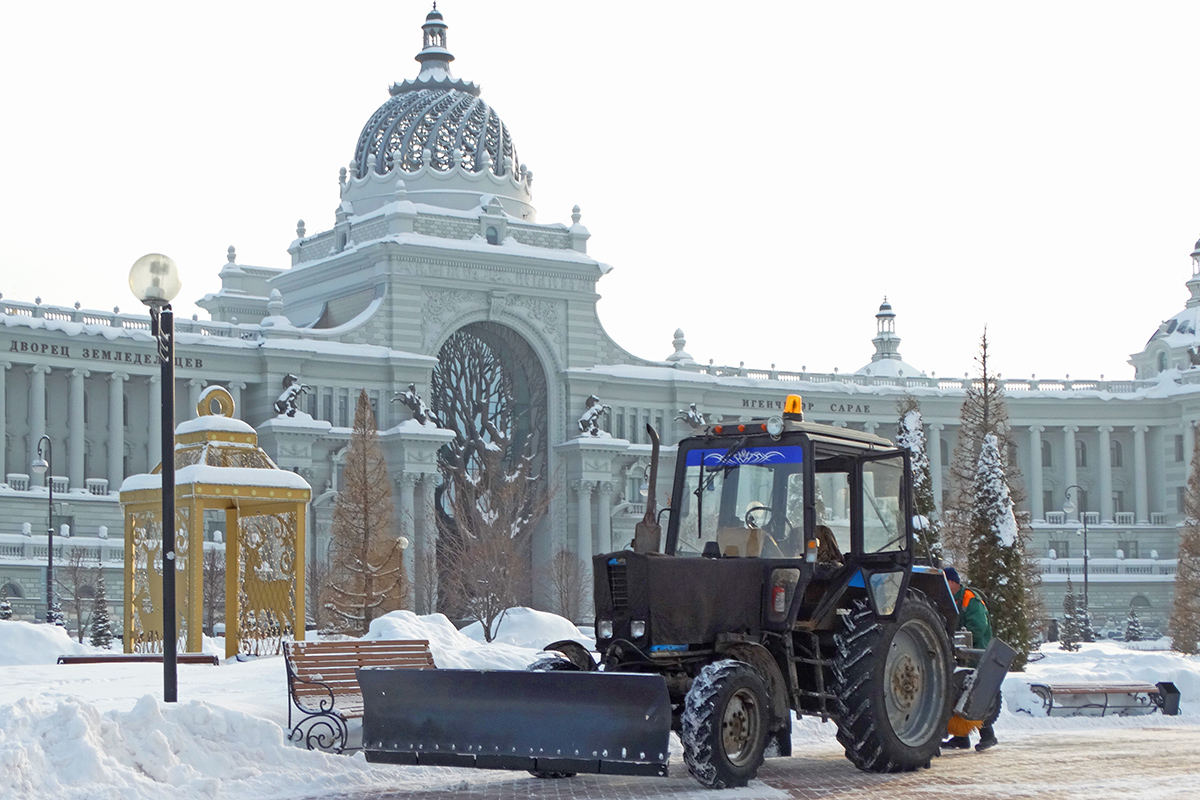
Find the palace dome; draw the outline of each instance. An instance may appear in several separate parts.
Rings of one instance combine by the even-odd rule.
[[[418,77],[391,85],[389,99],[371,116],[359,136],[352,168],[355,178],[366,178],[371,171],[381,175],[398,170],[404,173],[416,173],[425,168],[445,173],[458,168],[473,173],[489,171],[496,176],[512,179],[520,167],[511,135],[500,117],[480,97],[480,87],[473,82],[456,79],[449,68],[454,57],[446,48],[446,25],[435,5],[423,25],[423,48],[415,58],[422,65]]]

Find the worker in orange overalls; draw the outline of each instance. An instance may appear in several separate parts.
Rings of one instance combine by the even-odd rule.
[[[959,626],[973,633],[973,648],[985,648],[993,636],[987,608],[982,598],[974,591],[967,587],[963,586],[958,571],[953,567],[946,567],[943,571],[960,613]],[[951,737],[942,743],[942,748],[953,749],[970,749],[969,731],[974,725],[968,725],[965,732],[956,725],[967,721],[952,716],[950,728]],[[999,697],[997,697],[993,712],[980,728],[980,740],[976,747],[977,752],[992,748],[997,742],[992,724],[999,713]]]

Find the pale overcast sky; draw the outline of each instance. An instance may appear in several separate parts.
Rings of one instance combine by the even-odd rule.
[[[1186,300],[1192,244],[1200,233],[1197,74],[1200,3],[770,3],[442,0],[456,76],[476,81],[514,136],[520,159],[532,169],[539,222],[567,222],[576,202],[592,235],[589,252],[615,269],[599,282],[601,321],[618,342],[641,357],[664,358],[679,326],[696,360],[817,371],[853,371],[869,361],[877,307],[885,294],[895,308],[904,359],[920,369],[949,376],[969,371],[986,322],[996,369],[1007,376],[1132,378],[1126,359]],[[427,2],[241,3],[23,3],[6,6],[0,52],[0,292],[8,299],[135,310],[126,282],[129,265],[146,251],[170,253],[185,273],[179,311],[216,288],[227,245],[236,245],[240,263],[285,268],[297,218],[313,232],[332,226],[339,168],[350,161],[359,132],[395,80],[414,76]]]

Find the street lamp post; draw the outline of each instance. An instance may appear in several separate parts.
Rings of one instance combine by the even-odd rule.
[[[49,492],[48,509],[48,558],[46,580],[47,622],[51,624],[57,623],[54,598],[54,564],[53,559],[54,551],[53,498],[52,441],[48,435],[43,434],[40,438],[37,445],[37,459],[31,463],[31,468],[35,473],[46,476],[46,483]],[[43,456],[43,444],[46,448]]]
[[[176,599],[174,419],[174,363],[173,312],[169,303],[178,293],[181,287],[178,268],[171,258],[153,252],[140,258],[133,264],[129,274],[129,286],[136,298],[150,308],[151,331],[156,340],[161,372],[161,451],[163,582],[163,624],[164,702],[177,702],[177,632]]]
[[[1082,525],[1083,545],[1084,606],[1084,616],[1085,628],[1083,632],[1089,642],[1091,633],[1088,589],[1089,567],[1088,563],[1089,557],[1087,523],[1086,514],[1080,502],[1079,517]],[[1078,485],[1070,485],[1065,491],[1067,502],[1062,509],[1067,516],[1075,511],[1076,506],[1071,502],[1070,493],[1073,488],[1076,492],[1076,501],[1080,499],[1082,488]]]

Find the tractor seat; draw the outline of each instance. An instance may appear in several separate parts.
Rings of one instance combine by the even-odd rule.
[[[729,557],[744,557],[757,558],[761,556],[765,534],[761,528],[736,528],[728,527],[718,529],[716,538],[720,554]]]

